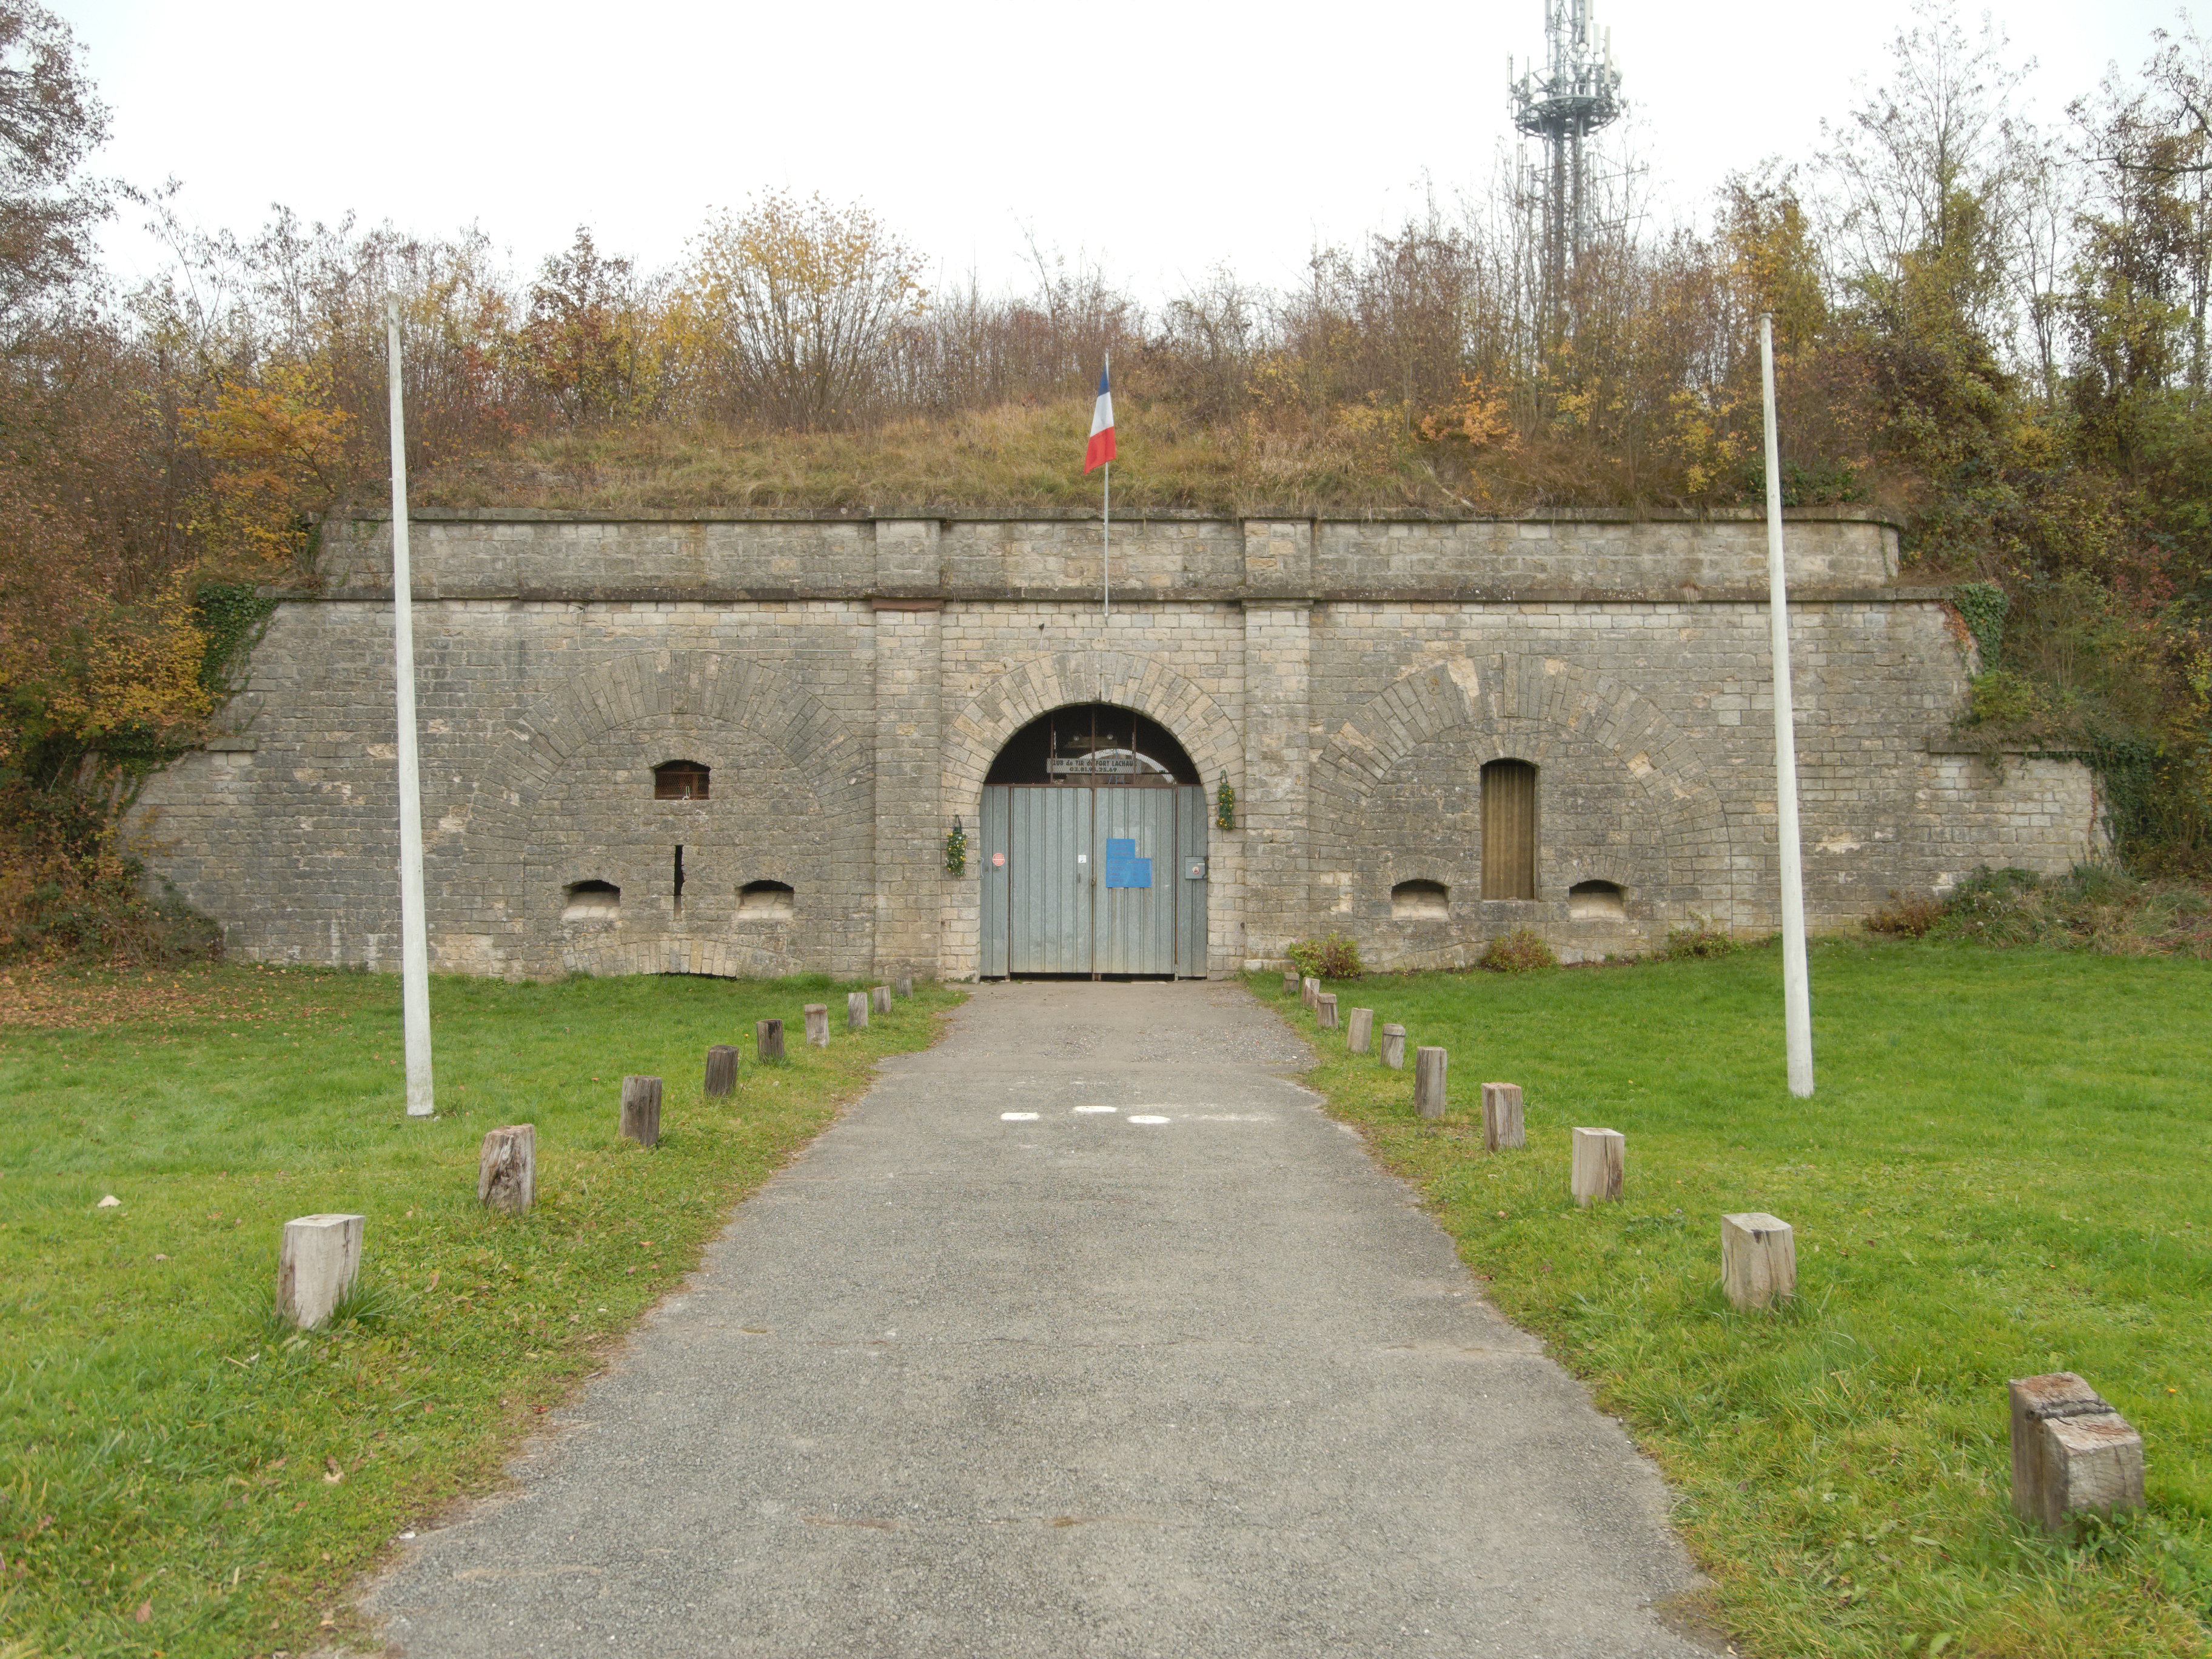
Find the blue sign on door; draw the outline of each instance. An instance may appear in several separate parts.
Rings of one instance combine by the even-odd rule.
[[[1109,838],[1105,842],[1104,858],[1105,886],[1109,888],[1149,889],[1152,885],[1151,859],[1136,857],[1134,838],[1122,839]]]

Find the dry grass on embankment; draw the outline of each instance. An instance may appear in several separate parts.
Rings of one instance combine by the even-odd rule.
[[[1085,512],[1097,508],[1102,479],[1080,469],[1092,405],[1066,399],[890,420],[848,433],[747,430],[698,423],[583,429],[523,440],[508,453],[444,463],[421,479],[414,496],[426,508],[521,507],[574,512],[842,511]],[[1316,421],[1194,418],[1136,396],[1121,396],[1113,485],[1115,516],[1176,509],[1225,514],[1508,516],[1560,507],[1641,510],[1695,507],[1669,493],[1670,477],[1572,434],[1479,450],[1457,439],[1426,439],[1401,410],[1358,404]]]

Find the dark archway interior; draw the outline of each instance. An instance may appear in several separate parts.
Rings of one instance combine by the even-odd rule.
[[[1018,731],[1000,751],[987,776],[986,784],[1090,786],[1112,782],[1199,784],[1202,781],[1185,750],[1163,726],[1132,710],[1105,704],[1074,704],[1055,708]]]

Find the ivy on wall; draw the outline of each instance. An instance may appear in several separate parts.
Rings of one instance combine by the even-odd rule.
[[[1978,582],[1958,585],[1949,596],[1974,638],[1979,653],[1981,667],[1984,672],[1996,671],[2000,665],[2004,629],[2010,606],[2009,599],[2002,587],[1991,583]]]

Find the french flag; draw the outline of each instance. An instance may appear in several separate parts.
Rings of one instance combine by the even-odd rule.
[[[1093,422],[1085,453],[1085,474],[1110,462],[1115,458],[1115,426],[1109,379],[1110,362],[1110,358],[1102,370],[1095,408]]]

